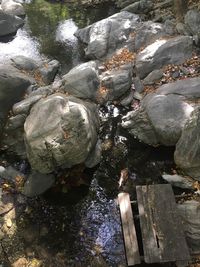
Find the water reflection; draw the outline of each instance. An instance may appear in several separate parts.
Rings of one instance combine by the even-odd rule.
[[[78,64],[84,61],[83,56],[83,51],[77,46],[75,42],[76,40],[73,34],[77,29],[77,25],[80,29],[81,28],[103,18],[104,18],[116,12],[113,3],[108,3],[97,8],[84,8],[79,5],[75,0],[74,3],[53,2],[49,2],[44,0],[32,0],[30,4],[25,5],[27,17],[28,17],[28,24],[32,33],[32,35],[36,37],[41,45],[40,51],[47,56],[56,59],[61,63],[62,67],[62,72],[65,73]]]
[[[3,63],[14,56],[21,55],[37,60],[41,60],[41,56],[39,51],[40,47],[39,43],[33,38],[29,35],[27,31],[23,29],[19,29],[14,39],[11,41],[7,43],[0,43],[0,62]]]
[[[86,251],[81,252],[86,255],[88,252],[90,255],[97,256],[102,255],[106,261],[109,265],[107,266],[116,266],[120,263],[125,263],[123,241],[121,229],[121,225],[119,213],[117,205],[114,199],[109,199],[106,194],[103,188],[99,186],[97,179],[94,179],[91,184],[90,191],[90,196],[84,203],[84,201],[77,206],[77,210],[79,210],[80,219],[81,223],[80,233],[82,233],[79,242],[82,248],[85,247]],[[83,255],[79,255],[80,259]]]

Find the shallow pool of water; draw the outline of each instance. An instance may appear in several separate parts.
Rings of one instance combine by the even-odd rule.
[[[72,34],[79,28],[84,27],[110,15],[115,13],[116,9],[112,2],[105,5],[101,5],[95,8],[85,8],[77,4],[68,3],[48,2],[44,0],[33,0],[31,3],[26,5],[27,21],[27,28],[33,36],[37,39],[40,44],[40,52],[51,58],[57,59],[62,65],[63,72],[66,72],[79,63],[84,61],[83,52],[81,48],[78,44],[77,38]]]

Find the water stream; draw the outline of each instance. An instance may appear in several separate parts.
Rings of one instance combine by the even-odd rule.
[[[87,176],[90,177],[91,183],[73,189],[66,194],[50,190],[42,197],[30,199],[27,204],[22,201],[21,206],[16,206],[16,213],[18,217],[17,228],[15,233],[7,244],[7,250],[13,261],[27,254],[28,249],[30,257],[42,258],[45,267],[90,266],[126,266],[125,262],[123,242],[119,213],[116,201],[116,197],[119,192],[118,183],[120,172],[123,168],[128,168],[130,177],[124,189],[131,193],[131,197],[135,199],[135,185],[161,182],[161,173],[165,170],[169,170],[173,165],[173,149],[153,149],[138,142],[123,132],[119,125],[120,117],[128,110],[112,106],[102,107],[100,111],[101,122],[101,132],[100,137],[104,146],[102,160],[98,167],[93,170],[87,170]],[[73,34],[79,27],[83,27],[110,15],[115,11],[112,3],[94,9],[85,9],[73,4],[50,3],[43,0],[34,0],[26,5],[26,22],[23,28],[19,30],[13,40],[0,43],[0,61],[2,62],[16,55],[22,55],[39,60],[43,58],[55,58],[62,64],[62,69],[64,73],[84,60],[76,38]],[[28,232],[36,235],[30,240],[23,234]],[[47,230],[44,234],[43,228]]]

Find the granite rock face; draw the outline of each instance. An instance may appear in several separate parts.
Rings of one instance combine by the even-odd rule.
[[[140,78],[144,78],[151,72],[156,69],[159,69],[169,64],[180,64],[184,62],[184,61],[192,56],[193,48],[193,41],[191,37],[187,36],[177,36],[179,37],[174,37],[170,39],[165,39],[157,40],[152,44],[148,46],[142,51],[137,55],[136,62],[136,66],[137,72]]]
[[[63,168],[69,168],[74,165],[85,162],[89,155],[95,148],[97,141],[97,135],[99,127],[96,105],[88,102],[85,102],[74,97],[68,97],[62,94],[54,94],[36,103],[31,110],[30,114],[27,118],[24,126],[25,132],[25,139],[27,155],[32,168],[42,173],[49,173],[53,171],[58,167]]]
[[[140,20],[139,16],[126,11],[122,11],[122,12],[115,14],[112,16],[97,22],[85,28],[78,30],[75,34],[81,42],[86,45],[85,54],[89,59],[100,59],[105,58],[112,55],[117,49],[123,47],[127,44],[130,37],[130,33],[135,31],[135,30],[139,24]]]
[[[188,79],[177,81],[173,83],[166,84],[157,89],[156,93],[150,93],[142,100],[139,109],[130,112],[122,118],[122,127],[126,128],[129,132],[143,142],[152,145],[156,145],[161,144],[167,146],[172,146],[176,145],[184,131],[183,130],[195,107],[195,101],[200,98],[200,78],[188,78]]]
[[[89,61],[91,62],[81,64],[77,66],[71,70],[65,75],[63,77],[62,82],[63,80],[63,85],[64,91],[73,95],[77,97],[88,99],[95,101],[96,97],[96,94],[100,84],[100,82],[97,69],[97,65],[95,61]]]

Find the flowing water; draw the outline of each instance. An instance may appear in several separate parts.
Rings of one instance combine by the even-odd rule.
[[[86,170],[85,174],[90,181],[87,185],[72,188],[69,192],[62,193],[55,188],[47,192],[44,196],[27,200],[20,196],[16,196],[17,202],[15,209],[17,216],[17,228],[11,237],[2,243],[7,257],[12,261],[24,256],[30,259],[35,258],[42,259],[45,267],[90,266],[126,266],[119,213],[116,201],[117,194],[119,193],[118,182],[121,169],[129,168],[129,179],[123,189],[131,194],[131,198],[135,199],[135,185],[140,184],[157,183],[162,181],[160,177],[162,172],[170,169],[173,165],[173,149],[153,149],[138,142],[124,132],[120,127],[119,122],[121,118],[128,110],[110,105],[100,109],[101,125],[100,137],[103,144],[103,154],[102,159],[98,167],[92,170]],[[82,53],[76,38],[73,34],[79,27],[83,27],[110,15],[115,11],[112,3],[94,9],[86,9],[73,4],[50,3],[43,0],[26,1],[26,22],[24,28],[20,29],[12,40],[0,43],[0,62],[4,61],[16,55],[22,55],[39,60],[43,58],[53,58],[59,60],[62,65],[62,71],[65,72],[84,60]],[[14,163],[19,169],[21,164]],[[5,259],[3,266],[8,266]]]

